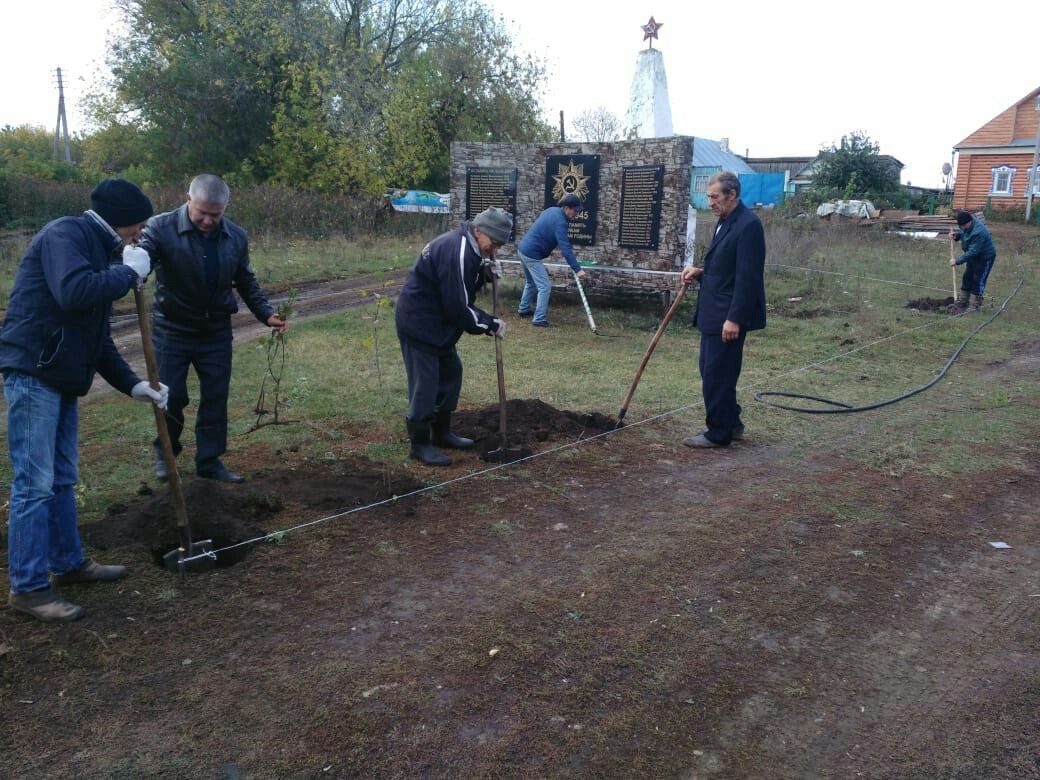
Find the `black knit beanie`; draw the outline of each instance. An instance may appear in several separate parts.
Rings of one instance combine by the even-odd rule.
[[[91,193],[91,208],[113,228],[136,225],[146,221],[154,213],[152,204],[146,195],[134,184],[126,180],[109,178],[100,182]]]

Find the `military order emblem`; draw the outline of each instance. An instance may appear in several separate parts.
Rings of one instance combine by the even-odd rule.
[[[584,202],[589,192],[587,182],[589,177],[584,175],[584,164],[575,164],[572,159],[566,165],[562,164],[558,165],[558,174],[553,175],[554,184],[552,193],[556,203],[567,194],[575,194]]]

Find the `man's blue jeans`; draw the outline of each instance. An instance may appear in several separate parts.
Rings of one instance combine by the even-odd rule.
[[[8,442],[13,471],[9,511],[8,547],[10,591],[24,593],[49,587],[48,571],[61,575],[80,567],[85,561],[78,530],[74,486],[78,480],[78,413],[76,397],[63,395],[32,376],[12,371],[4,379],[4,392],[8,407]]]
[[[537,323],[543,323],[547,321],[547,316],[551,291],[551,282],[543,261],[529,258],[518,252],[518,256],[521,262],[525,278],[525,284],[521,297],[518,309],[519,313],[527,313],[532,311],[532,301],[537,293],[536,303],[533,310],[533,321]]]

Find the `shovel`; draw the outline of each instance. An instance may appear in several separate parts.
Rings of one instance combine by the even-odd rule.
[[[674,314],[688,287],[688,282],[683,282],[673,302],[667,311],[652,340],[643,358],[620,410],[615,428],[621,428],[630,403],[645,368],[667,326]]]
[[[522,448],[508,448],[507,443],[507,424],[506,397],[502,345],[502,339],[494,336],[496,352],[496,362],[500,409],[499,447],[486,453],[481,459],[489,462],[506,463],[516,460],[524,456]],[[497,276],[493,274],[491,279],[492,287],[494,317],[499,319],[499,299],[497,283]]]
[[[152,403],[159,437],[168,474],[168,478],[181,538],[181,546],[163,555],[164,566],[170,571],[183,575],[187,571],[198,572],[211,570],[215,565],[216,557],[212,549],[212,539],[193,542],[187,514],[182,486],[167,426],[165,411]],[[134,293],[149,384],[154,389],[159,390],[159,380],[156,359],[149,320],[142,291],[135,286]]]
[[[576,272],[574,272],[574,278],[587,318],[590,329],[595,335],[602,335],[598,331],[581,281]]]

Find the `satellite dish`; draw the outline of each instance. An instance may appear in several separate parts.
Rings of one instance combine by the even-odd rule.
[[[942,166],[942,171],[943,175],[950,175],[952,168],[949,162],[945,162]]]

